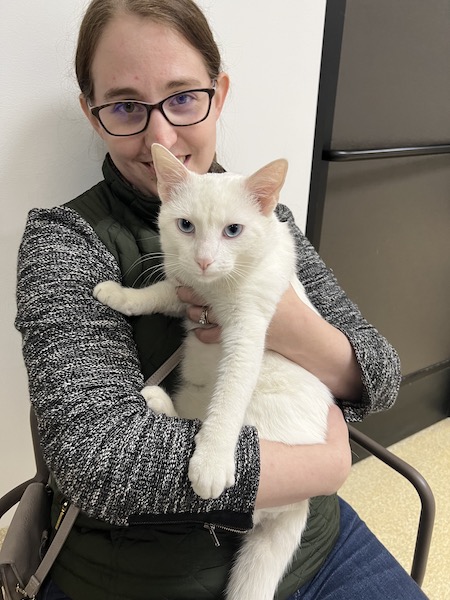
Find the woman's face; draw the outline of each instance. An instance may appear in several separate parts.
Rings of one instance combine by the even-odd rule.
[[[93,79],[95,97],[91,100],[94,106],[117,100],[140,100],[154,104],[172,94],[195,88],[208,88],[213,87],[202,56],[178,33],[164,25],[132,15],[122,14],[110,22],[101,36],[94,58],[91,71]],[[205,121],[188,127],[173,127],[157,109],[152,111],[148,128],[142,133],[127,137],[117,137],[109,135],[91,114],[84,98],[81,98],[82,107],[97,132],[105,142],[114,163],[124,178],[145,194],[157,194],[156,178],[151,155],[151,145],[156,142],[166,147],[191,170],[198,173],[207,172],[214,157],[216,145],[216,123],[223,107],[229,84],[227,74],[221,73],[218,78],[210,112]]]

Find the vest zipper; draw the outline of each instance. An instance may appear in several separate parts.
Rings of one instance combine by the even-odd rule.
[[[204,523],[204,528],[208,530],[213,539],[215,547],[219,547],[221,545],[216,532],[216,528],[221,529],[228,532],[235,533],[244,534],[248,532],[248,530],[239,529],[235,528],[228,527],[220,524],[208,523]]]
[[[243,534],[248,533],[249,529],[235,528],[220,524],[216,523],[210,523],[202,522],[203,528],[208,530],[213,540],[215,547],[221,547],[220,541],[217,535],[216,530],[220,530],[232,533]],[[157,525],[180,524],[178,523],[187,524],[199,524],[199,521],[191,520],[176,521],[164,520],[160,520],[162,521],[157,521],[141,523],[133,523],[136,524]]]
[[[214,540],[214,544],[216,547],[220,547],[220,542],[215,532],[215,528],[216,526],[214,524],[204,523],[204,527],[209,530],[209,532],[213,539]]]
[[[68,509],[70,504],[68,500],[66,500],[62,503],[60,512],[55,525],[55,530],[56,532],[59,528],[63,520]]]

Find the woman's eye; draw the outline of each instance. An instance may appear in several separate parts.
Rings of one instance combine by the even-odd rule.
[[[223,230],[225,236],[231,238],[239,236],[243,230],[243,226],[239,224],[232,224],[225,227],[224,232]]]
[[[176,111],[179,110],[190,109],[197,105],[198,101],[196,96],[191,93],[189,94],[179,94],[170,98],[165,108],[168,110]]]
[[[136,102],[130,102],[119,102],[113,105],[113,113],[120,115],[130,115],[132,114],[136,116],[140,116],[147,111],[144,106]]]
[[[193,95],[185,93],[183,93],[173,97],[170,104],[171,108],[174,108],[181,107],[185,106],[191,102],[195,100],[194,99]]]
[[[133,112],[136,108],[136,107],[135,103],[131,102],[122,102],[120,103],[116,103],[114,106],[114,112],[124,112],[129,114]]]
[[[194,225],[189,221],[185,219],[178,219],[177,224],[179,229],[184,233],[193,233],[195,229]]]

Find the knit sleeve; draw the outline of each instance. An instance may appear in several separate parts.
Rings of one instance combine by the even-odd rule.
[[[69,208],[31,211],[19,252],[17,297],[18,307],[16,326],[23,335],[23,352],[29,378],[30,398],[37,416],[44,457],[61,492],[90,516],[117,525],[127,525],[133,515],[152,514],[206,513],[220,511],[251,518],[259,480],[259,445],[256,431],[249,427],[243,428],[236,453],[236,485],[224,492],[218,500],[203,501],[193,492],[187,475],[188,463],[194,448],[194,438],[200,422],[165,417],[151,412],[139,392],[143,386],[143,378],[130,325],[126,318],[96,301],[92,296],[94,285],[109,278],[120,282],[120,273],[117,263],[89,225]]]
[[[350,402],[343,399],[339,400],[348,421],[361,421],[367,414],[387,409],[393,405],[398,394],[401,380],[401,371],[400,362],[397,352],[379,332],[363,318],[359,309],[347,296],[338,283],[332,271],[328,269],[308,240],[295,224],[292,214],[287,207],[280,205],[278,209],[279,220],[287,222],[296,242],[298,257],[298,277],[304,286],[309,298],[319,312],[327,321],[346,335],[352,346],[362,374],[363,392],[359,402]]]

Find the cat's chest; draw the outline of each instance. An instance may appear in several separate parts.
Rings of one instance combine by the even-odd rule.
[[[208,390],[212,389],[217,378],[218,367],[222,357],[222,348],[220,344],[205,344],[199,341],[194,333],[190,333],[187,337],[184,343],[184,355],[182,367],[183,371],[183,378],[185,382],[202,390],[208,388]]]

